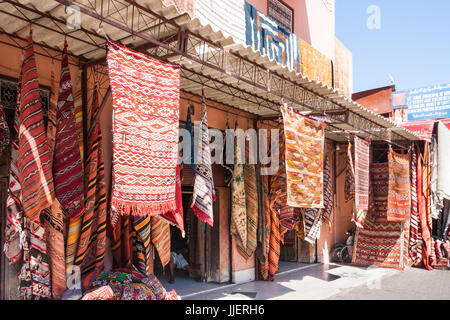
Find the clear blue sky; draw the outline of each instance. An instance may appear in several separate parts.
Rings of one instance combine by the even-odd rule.
[[[394,77],[399,91],[440,84],[450,83],[450,0],[336,0],[336,37],[353,52],[353,78],[354,92],[390,85],[389,74]],[[366,26],[370,15],[366,11],[371,4],[380,7],[381,28],[371,30]]]

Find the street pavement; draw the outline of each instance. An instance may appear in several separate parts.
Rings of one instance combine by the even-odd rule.
[[[273,282],[256,281],[237,285],[228,285],[203,292],[199,294],[191,294],[181,298],[185,300],[326,300],[376,300],[380,299],[425,300],[431,299],[450,300],[450,270],[441,270],[427,271],[423,269],[415,268],[402,271],[372,267],[359,267],[348,265],[329,264],[331,265],[315,264],[301,267],[277,274]]]

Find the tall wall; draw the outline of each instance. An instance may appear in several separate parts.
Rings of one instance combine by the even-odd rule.
[[[386,86],[388,87],[379,88],[353,94],[352,99],[372,111],[379,114],[386,114],[392,112],[392,94],[395,89],[395,86]]]

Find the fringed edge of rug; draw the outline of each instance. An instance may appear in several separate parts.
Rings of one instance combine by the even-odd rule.
[[[177,221],[176,223],[169,220],[163,217],[165,216],[162,216],[168,213],[166,212],[165,214],[158,216],[161,220],[173,226],[178,228],[181,232],[183,238],[185,238],[185,234],[184,225],[182,223],[180,224],[181,221]]]
[[[212,227],[213,227],[213,218],[212,218],[208,215],[199,209],[193,204],[192,203],[191,208],[192,208],[195,215],[202,221],[206,223]]]
[[[164,203],[139,204],[133,203],[128,203],[121,201],[113,199],[111,202],[111,210],[117,214],[122,216],[126,215],[141,216],[158,216],[164,214],[168,212],[177,210],[177,206],[175,200],[170,202]]]

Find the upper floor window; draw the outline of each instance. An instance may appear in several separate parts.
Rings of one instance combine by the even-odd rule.
[[[294,30],[293,26],[294,18],[294,10],[282,1],[280,0],[268,0],[268,16],[275,20],[279,24],[291,32],[295,31]]]

